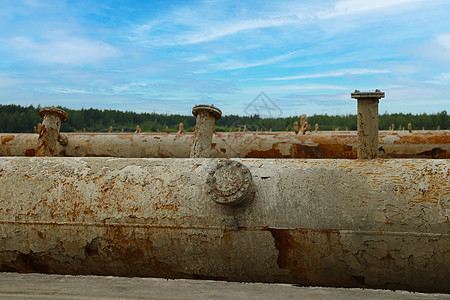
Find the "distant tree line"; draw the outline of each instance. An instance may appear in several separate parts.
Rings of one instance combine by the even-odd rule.
[[[167,126],[170,132],[177,132],[179,123],[183,123],[185,132],[193,131],[195,124],[195,118],[191,116],[159,114],[155,113],[139,113],[127,111],[90,109],[75,110],[62,107],[58,107],[69,113],[69,120],[61,126],[61,131],[66,132],[80,131],[93,132],[108,132],[111,125],[114,132],[134,132],[137,124],[145,132],[165,131]],[[248,131],[264,130],[283,131],[287,128],[292,129],[294,121],[300,122],[300,116],[281,118],[262,118],[258,115],[247,116],[227,115],[216,121],[216,131],[237,131],[245,125]],[[410,122],[413,130],[435,130],[439,125],[441,129],[450,129],[450,117],[445,110],[439,113],[431,114],[390,114],[386,113],[379,115],[379,130],[387,130],[394,124],[396,131],[401,125],[404,129]],[[26,133],[33,132],[38,123],[43,121],[38,114],[41,106],[32,106],[24,107],[17,105],[0,105],[0,132],[11,133]],[[319,130],[357,130],[357,115],[331,116],[325,114],[308,116],[307,120],[314,131],[314,125],[319,124]]]

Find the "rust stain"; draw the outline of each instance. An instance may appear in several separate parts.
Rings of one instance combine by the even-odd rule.
[[[352,287],[368,287],[363,278],[340,274],[333,274],[329,263],[325,262],[328,259],[333,260],[337,260],[342,257],[343,253],[342,247],[340,239],[340,234],[338,230],[281,229],[277,229],[269,228],[275,242],[275,246],[279,251],[277,263],[280,268],[290,270],[290,274],[285,276],[277,276],[274,281],[297,283],[304,285],[320,285]]]
[[[25,154],[25,156],[31,156],[31,157],[35,156],[35,149],[26,149]]]
[[[14,135],[3,135],[5,136],[1,136],[1,141],[2,145],[3,145],[9,142],[14,139]]]
[[[245,158],[290,158],[290,155],[282,155],[279,149],[275,149],[278,144],[279,143],[275,143],[270,150],[253,150],[249,152],[245,155]]]

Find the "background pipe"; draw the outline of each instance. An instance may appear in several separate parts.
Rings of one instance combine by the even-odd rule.
[[[211,157],[238,158],[356,158],[357,140],[357,132],[308,132],[304,135],[297,135],[287,132],[218,132],[213,135],[210,153]],[[172,134],[162,133],[122,134],[90,133],[63,133],[68,139],[68,144],[59,148],[60,155],[75,157],[104,156],[130,158],[189,158],[194,138],[192,133],[178,134]],[[414,131],[410,133],[406,131],[379,131],[379,158],[450,158],[450,131]],[[0,135],[0,156],[34,156],[38,138],[38,134],[16,134],[6,133]]]

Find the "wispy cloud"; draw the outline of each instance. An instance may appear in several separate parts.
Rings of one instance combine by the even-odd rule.
[[[36,62],[41,63],[54,63],[68,65],[73,65],[96,64],[103,60],[118,56],[120,53],[115,47],[103,42],[82,37],[77,37],[59,33],[43,41],[38,41],[29,37],[19,36],[9,39],[6,43],[15,50],[15,54],[31,59]]]
[[[333,6],[333,9],[325,12],[319,13],[317,17],[324,19],[337,17],[341,17],[347,15],[370,13],[376,11],[385,10],[389,10],[396,7],[400,8],[413,3],[423,2],[426,0],[383,0],[371,1],[349,0],[344,0],[336,2]]]
[[[289,59],[304,51],[298,50],[300,51],[295,51],[269,58],[258,61],[252,62],[239,62],[231,60],[227,61],[217,64],[212,65],[212,68],[220,71],[229,70],[244,69],[248,68],[261,66],[271,64]]]
[[[280,77],[266,78],[265,80],[279,81],[286,80],[310,79],[315,78],[334,77],[338,77],[352,75],[364,75],[382,74],[390,73],[390,70],[363,69],[348,69],[346,70],[342,70],[334,71],[326,73],[318,73],[302,75],[288,76]]]
[[[299,22],[298,18],[294,16],[288,17],[279,17],[264,19],[247,20],[236,22],[218,23],[211,27],[204,28],[205,32],[201,32],[189,34],[182,36],[177,37],[177,41],[175,41],[175,44],[184,45],[200,43],[215,40],[222,37],[238,33],[243,31],[273,27],[277,27],[286,25],[290,24],[294,24]]]
[[[265,86],[264,85],[263,90],[268,92],[266,93],[291,93],[297,91],[308,91],[321,90],[319,91],[326,90],[349,90],[347,87],[335,85],[312,84],[311,84],[307,84],[303,85],[292,85],[270,86]]]

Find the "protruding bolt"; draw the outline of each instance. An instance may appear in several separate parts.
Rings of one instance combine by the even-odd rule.
[[[301,117],[301,121],[300,132],[301,130],[302,134],[305,134],[306,132],[308,123],[307,122],[307,118],[306,114],[302,114]]]
[[[299,126],[298,121],[294,121],[293,126],[293,131],[296,133],[294,134],[298,134],[299,130]]]
[[[373,159],[378,157],[378,107],[379,99],[385,97],[385,93],[380,91],[378,89],[374,92],[361,92],[357,90],[351,94],[351,98],[357,99],[358,114],[357,117],[358,139],[357,157],[360,159]]]
[[[137,133],[137,134],[141,133],[142,128],[141,130],[140,125],[136,125],[136,129],[135,133]]]
[[[183,134],[184,132],[184,126],[182,122],[180,122],[179,125],[179,129],[177,133],[179,134]]]
[[[216,120],[220,119],[222,114],[221,110],[217,108],[212,105],[197,105],[193,107],[192,113],[196,118],[196,124],[194,134],[194,142],[190,157],[197,158],[204,157],[202,158],[210,157],[210,153],[212,144],[212,138],[214,130]]]
[[[206,190],[208,191],[212,190],[208,194],[214,201],[220,204],[230,206],[248,203],[254,198],[254,187],[252,181],[252,176],[250,170],[245,166],[239,162],[236,161],[226,160],[217,163],[209,173],[206,182],[207,185]]]
[[[53,107],[44,107],[39,111],[39,115],[43,120],[41,128],[39,132],[39,137],[38,144],[35,155],[39,157],[58,156],[57,148],[59,143],[58,142],[60,135],[59,131],[62,123],[65,123],[68,119],[68,114],[64,111],[60,109]]]

